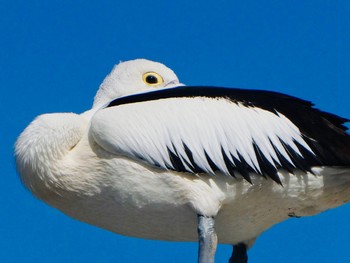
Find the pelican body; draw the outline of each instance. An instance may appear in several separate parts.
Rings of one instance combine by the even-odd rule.
[[[174,72],[160,63],[139,59],[118,64],[102,83],[96,95],[92,109],[81,114],[69,113],[44,114],[38,117],[25,129],[16,142],[15,151],[17,167],[23,183],[36,197],[76,219],[122,235],[150,239],[173,241],[199,241],[199,263],[213,263],[217,242],[234,245],[234,251],[230,263],[247,263],[246,251],[260,234],[272,226],[291,217],[310,216],[343,204],[350,200],[350,138],[344,125],[347,120],[313,108],[311,103],[294,97],[274,92],[215,87],[185,86],[180,83]]]

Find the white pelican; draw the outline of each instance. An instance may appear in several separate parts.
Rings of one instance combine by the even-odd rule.
[[[213,263],[217,242],[231,244],[234,248],[230,263],[247,263],[247,250],[261,233],[273,225],[291,217],[310,216],[345,203],[350,200],[350,138],[344,125],[347,120],[313,108],[311,103],[297,98],[275,92],[214,87],[183,86],[173,71],[159,63],[139,59],[118,64],[102,83],[96,95],[92,109],[82,114],[66,113],[45,114],[38,117],[25,129],[16,142],[15,151],[17,167],[23,182],[38,198],[76,219],[124,235],[150,239],[177,241],[199,241],[198,263]]]

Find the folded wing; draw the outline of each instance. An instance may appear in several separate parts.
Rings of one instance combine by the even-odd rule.
[[[271,92],[209,87],[191,87],[187,86],[128,96],[114,100],[105,108],[96,113],[92,120],[90,134],[99,145],[111,153],[128,157],[164,169],[198,174],[203,173],[214,174],[221,173],[233,176],[240,175],[250,182],[249,174],[254,173],[271,178],[280,184],[277,169],[284,169],[292,172],[296,169],[310,171],[311,167],[321,165],[350,165],[349,150],[350,142],[343,123],[345,119],[313,109],[311,103],[285,95]],[[327,139],[330,135],[339,145],[328,147],[332,142]],[[322,132],[327,138],[322,140]],[[333,151],[338,151],[339,158]],[[343,152],[339,154],[340,146]]]

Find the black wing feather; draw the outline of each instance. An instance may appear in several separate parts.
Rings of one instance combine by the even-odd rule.
[[[161,99],[195,97],[224,98],[234,103],[239,103],[248,107],[257,107],[271,112],[275,114],[282,114],[298,127],[304,139],[315,154],[313,154],[297,143],[296,144],[302,154],[302,157],[289,146],[281,141],[282,145],[288,153],[295,167],[271,144],[274,148],[280,162],[274,164],[278,168],[283,168],[289,171],[300,169],[304,171],[311,171],[311,167],[316,166],[350,166],[350,137],[347,132],[348,128],[344,124],[349,120],[333,114],[316,109],[312,103],[295,97],[276,92],[257,90],[249,90],[233,88],[212,87],[202,86],[182,86],[173,88],[159,90],[140,94],[136,94],[116,99],[110,102],[107,107],[112,107],[120,105]],[[249,174],[255,171],[245,162],[244,158],[236,158],[232,156],[234,163],[231,162],[223,151],[222,156],[225,163],[230,174],[234,176],[236,171],[240,173],[247,181],[251,182]],[[255,145],[254,147],[263,176],[268,176],[280,184],[281,182],[277,174],[277,170],[263,155],[259,148]],[[181,159],[177,154],[169,151],[169,157],[176,171],[187,171]],[[192,153],[188,147],[184,145],[185,151],[191,163],[187,164],[196,174],[204,171],[194,162]],[[217,169],[216,165],[206,153],[208,163],[213,170]]]

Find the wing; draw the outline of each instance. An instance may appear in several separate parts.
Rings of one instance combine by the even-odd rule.
[[[96,113],[92,120],[90,132],[96,142],[107,151],[117,155],[123,155],[165,169],[182,172],[215,174],[219,172],[234,176],[238,173],[251,182],[249,174],[253,172],[272,179],[279,183],[278,169],[285,169],[291,172],[298,169],[309,172],[312,166],[329,165],[350,165],[350,139],[343,124],[346,120],[337,116],[314,109],[311,103],[286,95],[272,92],[210,87],[196,87],[184,86],[128,96],[114,100],[105,108]]]

